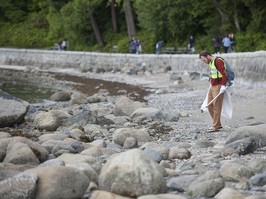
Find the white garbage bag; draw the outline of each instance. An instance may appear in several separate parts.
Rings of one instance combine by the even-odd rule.
[[[229,87],[225,90],[224,95],[224,97],[223,102],[221,115],[226,118],[231,119],[232,117],[233,112],[233,108],[231,100],[231,96],[233,92],[233,88]],[[207,108],[208,102],[208,95],[209,89],[206,96],[206,97],[201,107],[201,110],[205,112],[206,111],[209,109]]]

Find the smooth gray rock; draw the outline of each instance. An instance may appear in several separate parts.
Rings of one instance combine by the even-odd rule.
[[[37,158],[31,149],[27,144],[19,142],[18,142],[11,145],[9,146],[7,151],[6,156],[3,162],[5,163],[22,164],[36,164],[36,165],[40,163],[39,159]]]
[[[76,124],[76,125],[84,127],[85,126],[88,124],[91,124],[96,123],[96,116],[93,115],[91,111],[87,110],[82,110],[81,112],[77,113],[74,115],[69,117],[68,120],[68,125],[72,125]]]
[[[29,108],[29,103],[23,100],[19,99],[0,90],[0,128],[14,126],[12,125],[19,124],[23,121],[23,120]]]
[[[33,199],[35,198],[36,184],[38,178],[37,175],[29,173],[23,173],[10,178],[9,178],[0,182],[0,193],[1,199],[27,199]]]
[[[250,137],[254,140],[256,144],[256,148],[260,148],[266,146],[266,133],[265,135],[266,124],[259,124],[261,125],[248,126],[244,126],[240,127],[228,136],[228,141],[227,139],[226,144],[229,144],[234,142],[238,140],[241,140],[245,138]]]
[[[115,116],[129,116],[135,111],[139,108],[143,107],[147,107],[148,106],[144,103],[138,102],[139,101],[134,101],[125,96],[123,96],[115,103],[113,111]]]
[[[156,108],[142,107],[140,108],[139,108],[133,112],[130,116],[131,119],[134,120],[139,121],[146,120],[151,121],[155,121],[163,119],[163,114],[160,110]]]
[[[164,171],[163,167],[160,166],[143,152],[142,150],[137,149],[133,149],[126,152],[115,155],[109,159],[103,167],[100,174],[99,179],[99,188],[108,191],[121,195],[129,197],[135,197],[148,194],[155,194],[167,192],[166,183],[163,175]]]
[[[34,122],[37,128],[39,129],[43,129],[49,131],[55,131],[57,128],[66,124],[66,122],[71,115],[70,116],[67,112],[60,110],[51,110],[47,112],[39,112],[35,115]]]
[[[188,189],[188,193],[192,198],[203,197],[212,197],[224,188],[225,184],[224,180],[219,174],[219,172],[209,170],[211,171],[208,171],[204,174],[200,176],[194,181],[189,185]]]
[[[67,91],[59,91],[55,93],[50,97],[50,100],[55,101],[69,101],[71,98],[71,93]]]
[[[142,129],[128,128],[122,128],[115,130],[115,131],[113,135],[113,142],[120,145],[121,146],[123,146],[125,141],[128,137],[132,137],[136,139],[137,140],[139,145],[141,145],[151,140],[151,138],[148,133],[147,130]]]
[[[259,174],[258,174],[251,177],[250,179],[250,183],[254,186],[262,186],[266,185],[266,172],[264,172]]]
[[[78,169],[62,166],[56,166],[52,167],[39,167],[25,171],[24,173],[33,174],[37,175],[39,180],[38,179],[36,193],[36,198],[40,199],[57,198],[71,199],[76,198],[81,198],[89,185],[90,181],[87,176],[84,172]]]
[[[254,175],[253,171],[248,167],[244,165],[239,163],[229,162],[224,164],[223,164],[219,170],[222,176],[225,180],[230,181],[238,182],[245,179],[247,180],[248,179]]]

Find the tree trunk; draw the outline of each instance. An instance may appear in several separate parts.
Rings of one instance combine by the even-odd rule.
[[[135,24],[133,16],[132,11],[130,0],[124,0],[124,8],[126,21],[127,25],[127,29],[129,38],[131,38],[135,36],[136,35],[136,31]]]
[[[239,22],[239,18],[238,17],[236,4],[235,0],[233,1],[234,3],[234,23],[236,28],[238,32],[241,32],[241,30]]]
[[[97,21],[92,11],[90,9],[89,12],[91,22],[93,29],[98,45],[102,47],[104,46],[104,42],[103,42],[101,34],[98,26]]]
[[[217,0],[213,0],[214,6],[215,4],[216,9],[219,13],[221,17],[221,23],[224,24],[228,22],[229,22],[229,18],[225,11],[223,9],[219,2]]]
[[[113,30],[116,34],[118,32],[117,17],[115,4],[115,0],[112,0],[111,3],[111,9],[112,23]]]

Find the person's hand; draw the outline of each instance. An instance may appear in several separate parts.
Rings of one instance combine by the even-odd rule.
[[[220,93],[224,93],[226,89],[226,87],[225,86],[221,86],[220,91]]]

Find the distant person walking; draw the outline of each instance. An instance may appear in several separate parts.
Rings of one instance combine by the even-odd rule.
[[[161,53],[161,49],[163,45],[163,41],[157,41],[155,48],[155,52],[156,54],[160,54]]]
[[[220,49],[221,41],[219,37],[220,36],[216,36],[216,38],[213,38],[214,44],[214,51],[217,55],[218,54],[220,53]]]
[[[195,51],[195,40],[193,36],[191,35],[189,39],[188,45],[189,53],[193,54]]]
[[[140,40],[141,39],[137,39],[136,43],[137,47],[137,52],[135,53],[140,54],[142,53],[142,44]]]
[[[64,39],[61,45],[63,50],[65,50],[66,51],[68,47],[68,40],[66,39]]]
[[[229,34],[230,44],[230,52],[236,52],[236,40],[233,33],[231,33]]]
[[[130,44],[130,53],[135,54],[137,53],[137,40],[134,38],[132,38]]]
[[[224,53],[228,53],[228,52],[230,45],[230,40],[227,34],[223,39],[222,41],[223,45]]]

